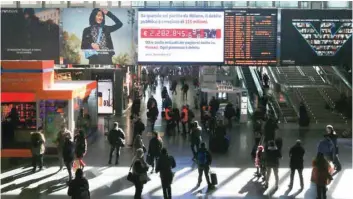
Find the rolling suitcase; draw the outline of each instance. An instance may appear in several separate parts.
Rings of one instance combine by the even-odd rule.
[[[210,172],[211,184],[213,185],[217,185],[218,183],[217,177],[216,173]]]

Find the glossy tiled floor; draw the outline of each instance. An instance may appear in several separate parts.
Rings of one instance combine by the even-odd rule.
[[[314,199],[316,194],[314,185],[310,184],[311,161],[315,154],[317,142],[321,139],[322,131],[318,130],[310,130],[300,134],[294,125],[281,126],[280,134],[284,139],[283,157],[279,173],[280,183],[279,189],[274,192],[272,180],[268,190],[264,190],[259,182],[253,179],[254,167],[250,157],[250,152],[252,145],[252,133],[250,124],[234,125],[228,133],[231,139],[231,146],[228,154],[213,156],[212,170],[217,173],[219,183],[215,190],[207,191],[205,179],[199,188],[195,188],[197,181],[197,172],[196,167],[191,160],[191,152],[188,140],[178,135],[173,137],[163,136],[163,140],[171,155],[176,158],[177,164],[175,180],[172,186],[173,198],[249,198],[254,199],[261,198],[291,198]],[[97,138],[96,142],[90,146],[85,160],[87,164],[85,171],[86,176],[89,180],[92,199],[117,198],[115,199],[133,198],[134,186],[126,180],[132,157],[130,148],[123,148],[119,166],[111,166],[107,165],[109,146],[103,135],[105,118],[100,118],[101,135]],[[66,185],[67,175],[66,170],[58,172],[58,167],[53,164],[47,164],[47,169],[34,174],[27,173],[31,168],[19,168],[8,171],[1,174],[1,194],[3,199],[15,198],[30,199],[41,199],[46,198],[55,199],[68,198]],[[328,188],[328,198],[335,199],[352,199],[351,182],[353,178],[352,163],[352,147],[342,143],[340,156],[344,169],[334,177],[334,181]],[[298,177],[296,175],[296,182],[292,190],[287,190],[289,181],[288,156],[288,148],[300,137],[307,151],[305,159],[305,168],[304,172],[305,184],[304,190],[299,191]],[[158,174],[150,174],[151,181],[146,184],[143,191],[144,198],[162,198],[162,193],[160,181]],[[119,121],[128,136],[128,143],[131,139],[130,135],[131,127],[128,115],[112,119]],[[155,127],[160,133],[164,128],[164,122],[159,119]],[[180,106],[184,103],[179,96],[173,96],[173,100]],[[144,135],[144,141],[147,146],[150,135],[147,131]],[[160,100],[160,88],[157,88],[156,98]],[[189,104],[192,104],[192,92],[189,92]],[[143,121],[146,121],[145,112],[143,112]],[[203,135],[204,141],[208,140],[207,135]]]

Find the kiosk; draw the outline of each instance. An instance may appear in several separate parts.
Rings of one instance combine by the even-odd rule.
[[[63,80],[59,81],[54,81],[54,61],[1,61],[1,82],[2,88],[1,92],[2,120],[2,127],[6,129],[2,134],[2,138],[7,139],[5,144],[3,141],[2,157],[30,157],[30,132],[35,131],[42,127],[46,141],[47,153],[56,153],[56,136],[61,126],[65,125],[73,134],[75,129],[81,129],[85,131],[87,138],[97,133],[97,85],[96,81],[67,81]]]

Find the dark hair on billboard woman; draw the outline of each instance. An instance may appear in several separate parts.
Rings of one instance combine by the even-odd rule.
[[[104,9],[95,8],[92,11],[89,18],[89,22],[90,26],[84,29],[82,37],[81,49],[84,50],[85,56],[89,60],[89,64],[101,64],[112,65],[112,58],[115,53],[114,50],[113,44],[110,33],[117,30],[123,26],[122,22],[111,12]],[[115,24],[111,26],[105,25],[105,16],[107,16],[113,20]]]

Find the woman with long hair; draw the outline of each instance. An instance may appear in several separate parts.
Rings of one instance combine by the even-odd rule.
[[[76,135],[74,139],[76,148],[75,150],[75,154],[77,159],[79,163],[79,168],[83,169],[84,168],[86,164],[84,163],[83,158],[85,155],[87,151],[87,142],[84,131],[83,130],[79,130],[78,134]]]
[[[138,148],[132,162],[132,171],[134,178],[133,182],[135,186],[135,192],[134,199],[141,199],[142,197],[142,193],[144,184],[146,184],[149,179],[147,175],[148,168],[149,168],[147,164],[144,159],[144,152],[142,148],[139,149]]]
[[[311,181],[316,184],[317,190],[317,199],[326,199],[326,186],[331,182],[333,169],[327,160],[325,159],[324,154],[319,152],[316,157],[313,161],[312,166],[313,166],[311,178]]]
[[[81,49],[85,51],[84,52],[86,59],[89,59],[89,64],[101,64],[112,65],[112,58],[115,53],[113,44],[111,36],[111,33],[117,30],[123,26],[122,22],[114,15],[109,10],[96,8],[92,10],[89,20],[90,26],[84,29],[82,37]],[[111,26],[105,25],[105,16],[107,16],[113,20],[115,24]]]

